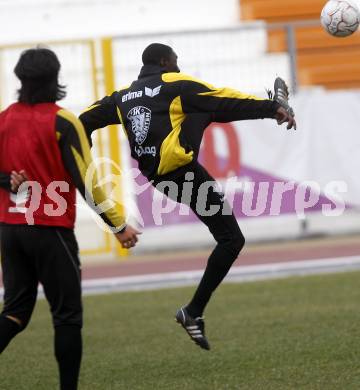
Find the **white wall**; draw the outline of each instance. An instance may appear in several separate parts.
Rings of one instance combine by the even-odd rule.
[[[0,44],[19,42],[24,42],[91,37],[96,37],[106,35],[120,35],[126,33],[136,33],[153,31],[176,30],[235,25],[239,19],[238,0],[184,0],[180,1],[170,0],[48,0],[0,0]]]
[[[51,40],[93,37],[105,35],[120,35],[126,33],[133,33],[204,28],[235,25],[239,23],[240,7],[241,0],[90,0],[0,0],[0,44],[23,42],[41,42]],[[360,7],[360,0],[351,0],[356,4]]]

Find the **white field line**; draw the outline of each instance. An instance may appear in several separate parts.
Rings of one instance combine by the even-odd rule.
[[[224,282],[241,282],[279,278],[294,276],[325,273],[344,272],[354,270],[360,270],[360,256],[353,256],[349,257],[332,258],[275,263],[258,265],[238,266],[232,268],[226,278]],[[204,270],[194,270],[192,271],[185,271],[120,277],[86,280],[83,281],[84,294],[99,293],[105,293],[119,291],[137,291],[164,288],[177,287],[197,284],[200,280]]]

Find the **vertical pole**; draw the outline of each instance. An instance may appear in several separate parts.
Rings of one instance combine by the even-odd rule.
[[[115,89],[115,82],[113,58],[112,39],[110,38],[105,38],[101,40],[103,62],[104,74],[105,93],[109,95],[113,93]],[[121,157],[121,145],[119,141],[119,137],[118,130],[116,125],[108,126],[109,148],[111,158],[115,164],[120,167],[122,166]],[[114,193],[117,201],[116,208],[121,215],[125,215],[125,209],[123,203],[122,181],[120,176],[121,172],[117,172],[113,163],[111,166],[111,172],[120,182],[115,184]],[[128,250],[123,248],[117,242],[116,249],[116,253],[120,256],[125,256],[128,254]]]
[[[296,39],[295,28],[293,25],[289,25],[286,27],[287,37],[287,46],[290,59],[290,64],[291,84],[291,88],[294,94],[297,92],[298,88],[298,77],[297,54],[297,50]]]
[[[99,100],[99,93],[97,73],[97,65],[96,54],[95,41],[90,39],[89,43],[90,56],[91,72],[91,76],[93,88],[93,100],[95,101]],[[104,147],[102,138],[102,134],[99,130],[96,134],[96,142],[98,150],[98,155],[103,158],[104,155]],[[104,248],[105,252],[111,252],[111,238],[110,233],[104,231]],[[101,177],[105,177],[105,171],[104,166],[102,163],[99,168]]]
[[[99,91],[97,79],[97,65],[96,56],[95,41],[90,39],[89,44],[90,53],[91,69],[91,76],[93,84],[93,95],[95,100],[99,100]]]

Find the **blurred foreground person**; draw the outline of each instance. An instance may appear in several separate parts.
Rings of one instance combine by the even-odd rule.
[[[0,114],[0,191],[1,256],[4,290],[4,306],[0,318],[0,353],[5,349],[13,337],[26,328],[30,320],[36,301],[39,281],[43,286],[44,292],[50,306],[55,333],[54,347],[60,375],[60,386],[62,390],[77,390],[82,351],[81,329],[83,322],[83,312],[81,294],[81,272],[77,242],[74,234],[76,187],[85,199],[90,192],[93,207],[108,226],[112,228],[118,241],[126,248],[136,245],[138,232],[126,223],[124,217],[117,214],[113,207],[104,212],[100,205],[106,200],[105,193],[96,184],[96,177],[89,188],[85,183],[86,171],[92,162],[89,145],[81,122],[71,113],[54,103],[65,96],[64,88],[58,82],[60,64],[54,52],[44,48],[35,48],[23,52],[15,68],[15,73],[22,83],[18,95],[18,102],[11,105]]]
[[[138,161],[140,171],[158,189],[174,200],[186,204],[209,229],[217,244],[208,261],[203,277],[191,301],[177,312],[175,318],[184,328],[194,342],[204,349],[211,349],[205,336],[203,312],[212,294],[228,272],[244,245],[245,241],[234,215],[228,211],[230,207],[217,187],[214,179],[198,161],[200,145],[204,131],[211,122],[228,122],[240,120],[271,118],[276,119],[278,124],[288,122],[287,129],[296,128],[296,123],[292,112],[289,107],[284,107],[275,100],[258,98],[229,88],[216,88],[209,84],[180,72],[177,62],[177,55],[170,46],[154,43],[146,48],[141,56],[143,64],[138,79],[132,82],[130,86],[115,92],[92,105],[80,117],[89,138],[94,130],[113,124],[122,124],[128,137],[132,157]],[[286,104],[287,91],[283,91],[282,96]],[[218,210],[214,213],[208,211],[214,206]]]

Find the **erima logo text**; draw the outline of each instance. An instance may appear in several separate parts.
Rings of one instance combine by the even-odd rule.
[[[145,88],[145,95],[150,97],[154,97],[160,93],[161,85],[157,86],[159,87],[156,87],[153,89],[146,87]]]
[[[142,91],[136,91],[134,92],[129,92],[122,96],[122,102],[127,102],[125,101],[131,100],[133,99],[142,97],[143,93]]]

